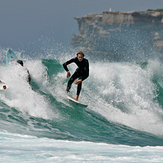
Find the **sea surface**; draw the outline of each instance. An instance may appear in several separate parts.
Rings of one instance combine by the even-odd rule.
[[[0,56],[1,60],[0,67],[0,79],[7,84],[9,88],[0,92],[0,162],[6,163],[10,162],[14,163],[31,162],[36,162],[40,163],[49,162],[65,162],[69,163],[86,162],[117,162],[115,163],[123,162],[146,162],[163,162],[163,67],[163,63],[157,59],[149,59],[145,61],[115,62],[100,60],[92,60],[86,55],[90,65],[90,76],[83,83],[79,101],[88,105],[88,107],[84,108],[69,101],[66,97],[65,91],[68,80],[66,77],[66,73],[62,65],[67,60],[75,57],[75,53],[63,53],[56,56],[55,52],[48,52],[49,55],[38,55],[32,58],[27,55],[21,55],[21,52],[14,51],[18,58],[24,60],[24,66],[29,70],[32,80],[30,86],[26,81],[25,77],[26,73],[20,66],[16,64],[6,67],[5,60],[7,49],[0,49]],[[76,85],[73,83],[70,94],[73,98],[76,94]],[[74,63],[68,66],[72,75],[77,67]]]

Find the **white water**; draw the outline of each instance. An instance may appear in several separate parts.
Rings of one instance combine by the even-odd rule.
[[[155,75],[163,68],[161,64],[157,61],[151,61],[145,69],[142,69],[139,64],[129,63],[96,63],[90,64],[90,76],[83,85],[85,96],[83,100],[89,102],[89,108],[94,111],[98,113],[110,121],[117,122],[135,129],[151,133],[157,135],[163,135],[163,122],[162,118],[163,114],[163,111],[161,107],[156,101],[152,100],[157,96],[156,92],[157,88],[152,79],[154,74]]]
[[[105,162],[122,163],[140,162],[143,163],[152,162],[159,163],[163,162],[163,147],[134,147],[122,145],[114,145],[101,143],[83,142],[77,142],[60,140],[56,140],[44,138],[40,138],[22,135],[12,134],[2,131],[0,133],[0,161],[4,163],[10,163],[8,162],[17,163],[27,162],[32,163],[36,162],[38,163],[51,162],[63,163],[61,162],[71,163],[73,162],[78,163],[82,163],[87,162],[94,163]]]
[[[156,95],[155,93],[156,89],[151,80],[156,71],[157,71],[163,67],[159,66],[159,62],[153,61],[145,70],[141,69],[139,65],[127,63],[94,63],[90,64],[90,77],[83,83],[83,94],[86,96],[81,96],[81,98],[84,102],[89,104],[89,109],[98,113],[110,121],[116,122],[123,124],[132,128],[158,135],[163,135],[163,128],[162,130],[163,123],[161,118],[162,114],[162,108],[153,99]],[[69,162],[146,162],[163,162],[163,156],[162,151],[163,147],[136,147],[121,145],[116,145],[88,142],[79,142],[58,140],[13,134],[4,131],[0,131],[0,161],[3,162]],[[1,78],[10,83],[12,92],[2,93],[0,98],[10,107],[15,107],[23,113],[27,113],[35,117],[40,117],[45,119],[54,118],[59,115],[51,113],[51,107],[48,101],[43,96],[36,92],[32,91],[25,81],[13,75],[12,72],[8,73],[11,70],[7,70],[2,66]],[[48,83],[45,68],[40,61],[29,61],[25,64],[32,75],[32,78],[36,81],[40,88],[44,89]],[[64,72],[57,75],[56,77],[62,78],[66,76],[65,72]],[[61,83],[58,83],[56,91],[60,90]],[[72,90],[76,90],[75,86]]]
[[[54,115],[52,111],[51,112],[51,107],[46,98],[38,93],[32,90],[31,86],[28,83],[26,79],[27,73],[27,72],[23,70],[21,66],[17,64],[17,65],[7,68],[5,66],[1,65],[0,69],[1,69],[0,79],[6,83],[10,88],[4,91],[0,91],[0,99],[5,102],[8,106],[16,108],[21,111],[21,112],[30,114],[31,116],[38,117],[46,119],[53,117],[54,119]],[[40,61],[33,61],[25,63],[25,65],[28,68],[32,78],[32,80],[36,80],[36,81],[40,86],[41,87],[45,86],[45,85],[47,81],[45,72],[46,72],[45,68],[44,67],[40,59]]]
[[[151,133],[157,135],[163,135],[163,128],[162,130],[163,123],[162,119],[163,113],[162,108],[153,100],[156,96],[156,87],[152,81],[153,74],[159,73],[162,68],[161,64],[157,61],[151,61],[145,69],[142,69],[139,65],[132,63],[90,63],[90,75],[88,79],[84,81],[83,88],[81,93],[80,100],[89,105],[88,108],[92,110],[101,115],[110,121],[117,122],[135,129]],[[10,89],[6,90],[4,94],[2,91],[0,99],[5,102],[9,106],[18,108],[22,112],[24,112],[36,117],[46,118],[44,119],[54,118],[59,116],[57,110],[54,115],[54,108],[52,112],[51,110],[55,106],[50,106],[49,102],[43,96],[38,93],[33,91],[25,80],[20,77],[21,76],[16,76],[18,69],[18,65],[11,69],[7,69],[1,65],[1,80],[5,80],[6,84],[10,85]],[[29,61],[25,62],[25,65],[29,70],[33,80],[39,85],[40,89],[44,90],[46,88],[46,92],[50,91],[52,95],[56,97],[56,93],[59,97],[63,96],[64,88],[61,88],[63,80],[65,80],[66,76],[66,72],[60,73],[56,76],[54,76],[54,81],[57,78],[58,83],[55,83],[55,89],[49,87],[47,77],[47,71],[43,64],[41,60],[36,61]],[[72,92],[76,92],[76,87],[72,86]],[[73,70],[77,67],[72,64]],[[64,99],[61,98],[63,102]]]

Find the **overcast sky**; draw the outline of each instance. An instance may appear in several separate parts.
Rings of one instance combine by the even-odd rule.
[[[145,11],[148,9],[154,9],[163,8],[163,0],[0,0],[0,47],[3,48],[23,49],[30,44],[36,42],[42,38],[46,38],[51,40],[55,40],[55,42],[66,44],[70,44],[73,34],[78,33],[78,26],[77,22],[73,17],[81,17],[88,14],[93,13],[101,13],[110,9],[110,8],[114,11]]]

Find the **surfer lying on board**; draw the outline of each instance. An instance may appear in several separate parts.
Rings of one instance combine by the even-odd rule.
[[[28,77],[27,76],[27,80],[30,84],[31,78],[29,72],[29,70],[28,69],[23,67],[23,63],[23,61],[21,60],[17,60],[17,64],[18,63],[25,69],[23,70],[27,71]]]
[[[78,78],[79,79],[75,81],[75,83],[77,86],[77,93],[75,98],[73,99],[77,101],[82,87],[82,83],[89,75],[89,64],[88,60],[84,58],[84,53],[80,51],[80,52],[77,53],[77,57],[71,59],[63,64],[64,69],[67,71],[67,78],[71,77],[69,81],[68,82],[66,91],[69,92],[70,89],[72,84],[74,81],[74,80]],[[76,64],[78,67],[72,76],[71,76],[69,69],[68,71],[67,65],[68,65],[72,63],[76,63]]]

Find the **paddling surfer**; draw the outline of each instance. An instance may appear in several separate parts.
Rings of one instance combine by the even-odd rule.
[[[77,53],[77,57],[71,59],[64,63],[63,66],[67,73],[67,78],[71,77],[68,82],[66,92],[70,92],[69,91],[73,82],[75,81],[75,84],[77,85],[77,93],[75,98],[73,99],[77,101],[82,87],[82,83],[87,77],[88,79],[89,73],[89,64],[88,60],[84,58],[84,53],[80,51],[80,52]],[[70,72],[67,66],[68,65],[72,63],[76,63],[76,64],[78,67],[72,76],[71,76]],[[74,80],[78,78],[78,80]]]

